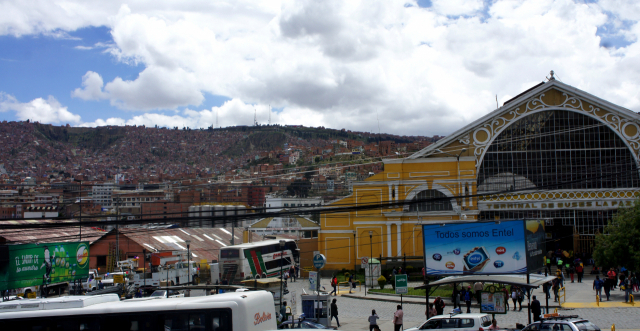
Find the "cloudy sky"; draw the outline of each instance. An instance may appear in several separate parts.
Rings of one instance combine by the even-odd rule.
[[[217,115],[219,126],[251,125],[256,111],[258,123],[267,124],[271,107],[271,123],[296,124],[378,132],[411,135],[446,135],[496,108],[496,96],[501,103],[545,79],[551,69],[561,81],[635,111],[640,111],[640,1],[537,0],[533,1],[468,0],[264,1],[247,0],[233,1],[194,0],[182,1],[27,0],[0,1],[0,120],[34,120],[47,123],[87,126],[137,124],[199,128],[215,125]]]

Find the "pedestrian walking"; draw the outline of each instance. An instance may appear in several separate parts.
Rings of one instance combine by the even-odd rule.
[[[512,285],[511,292],[512,290],[511,297],[514,307],[513,311],[516,311],[517,303],[517,299],[518,297],[517,292],[517,287]]]
[[[338,308],[336,303],[337,299],[334,298],[330,306],[331,312],[330,317],[330,321],[332,321],[335,316],[336,322],[338,327],[340,327],[340,324],[338,318]]]
[[[614,270],[614,268],[610,268],[609,272],[607,272],[608,281],[609,279],[610,281],[610,286],[615,289],[616,278],[617,274]]]
[[[453,286],[452,297],[452,301],[454,306],[453,309],[457,308],[459,306],[460,302],[459,298],[460,296],[460,292],[456,283],[454,283]],[[465,288],[461,289],[464,290],[464,289]]]
[[[608,302],[609,300],[610,302],[610,291],[612,286],[612,282],[611,279],[607,278],[604,282],[604,286],[603,288]],[[615,282],[614,280],[613,282]]]
[[[547,282],[543,284],[543,290],[545,293],[546,294],[546,298],[551,298],[550,294],[550,290],[551,286],[550,282]]]
[[[560,287],[560,278],[556,278],[553,280],[552,287],[554,294],[554,302],[558,302],[559,298],[558,292]]]
[[[541,305],[540,301],[538,301],[535,295],[533,297],[532,295],[533,300],[531,303],[531,309],[533,316],[533,318],[534,322],[539,321],[541,320],[541,316],[542,312],[541,309]]]
[[[584,266],[582,262],[579,262],[577,266],[576,265],[576,270],[578,283],[582,283],[582,281],[584,273]]]
[[[633,288],[632,286],[633,291],[638,292],[639,287],[638,280],[636,273],[634,273],[632,274],[632,278]]]
[[[403,314],[402,307],[401,305],[397,305],[397,309],[395,313],[394,314],[393,321],[394,327],[394,331],[399,331],[402,329],[403,321]]]
[[[295,282],[296,280],[296,278],[295,267],[292,265],[289,270],[289,274],[292,279],[292,282]]]
[[[483,291],[484,287],[483,283],[481,282],[476,282],[473,289],[475,293],[478,305],[479,304],[481,303],[481,291]]]
[[[569,276],[570,274],[571,283],[574,283],[574,276],[575,270],[574,266],[569,266],[568,270]]]
[[[438,315],[433,303],[430,303],[429,305],[427,318],[428,320],[431,317]]]
[[[505,303],[505,307],[508,312],[509,308],[509,293],[506,287],[506,286],[502,288],[503,293],[504,291]]]
[[[354,275],[352,274],[350,274],[348,282],[349,282],[349,291],[350,295],[352,293],[352,289],[355,288],[355,284]]]
[[[596,294],[602,301],[602,288],[604,284],[604,282],[598,277],[600,276],[596,276],[596,278],[593,283],[593,288],[596,292]]]
[[[464,300],[467,308],[467,313],[470,313],[471,302],[472,298],[471,286],[469,286],[465,294]]]
[[[518,288],[518,298],[519,308],[520,306],[519,311],[522,311],[522,303],[524,299],[524,292],[522,288]]]
[[[623,288],[622,288],[625,284],[625,282],[626,276],[624,272],[621,272],[619,275],[619,283],[620,291],[623,291]]]
[[[434,300],[434,305],[438,316],[439,315],[443,315],[445,304],[443,300],[442,300],[440,296],[439,296]]]
[[[623,284],[625,295],[625,302],[626,304],[629,300],[629,295],[632,295],[633,285],[630,278],[627,277],[624,281],[624,286]]]
[[[329,293],[329,295],[334,294],[334,296],[337,296],[337,286],[338,284],[337,277],[334,273],[333,279],[332,277],[331,283],[330,283],[333,288],[333,291]]]
[[[377,324],[377,321],[379,318],[375,310],[372,310],[372,312],[371,316],[368,317],[369,325],[369,330],[372,331],[376,329],[376,328],[380,329],[379,328]]]

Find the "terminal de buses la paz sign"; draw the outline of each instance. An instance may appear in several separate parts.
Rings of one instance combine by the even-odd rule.
[[[543,266],[544,247],[544,222],[539,220],[531,221],[513,220],[511,221],[501,221],[437,224],[423,225],[424,254],[426,273],[430,275],[496,274],[522,274],[535,271]]]

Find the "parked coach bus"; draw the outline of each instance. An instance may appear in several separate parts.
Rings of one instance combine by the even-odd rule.
[[[248,243],[226,247],[220,249],[219,263],[221,264],[221,270],[220,281],[226,281],[229,285],[234,284],[238,284],[242,281],[247,279],[275,277],[279,276],[282,262],[282,270],[287,271],[294,263],[299,265],[299,250],[296,243],[293,239],[285,239],[285,245],[281,252],[279,240],[270,240],[252,243]]]
[[[185,298],[146,298],[121,301],[116,294],[89,296],[76,296],[44,299],[17,300],[0,303],[0,330],[7,331],[72,330],[107,331],[116,330],[159,331],[180,330],[221,331],[244,330],[256,331],[263,330],[273,330],[277,329],[275,309],[271,293],[264,291],[246,291],[199,297]]]

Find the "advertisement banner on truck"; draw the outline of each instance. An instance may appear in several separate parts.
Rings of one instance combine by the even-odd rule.
[[[432,275],[494,274],[522,274],[527,272],[527,252],[525,240],[525,226],[522,220],[509,221],[453,223],[423,225],[424,253],[427,274]]]
[[[6,255],[0,261],[0,290],[12,289],[53,284],[63,282],[72,282],[76,279],[87,278],[89,271],[89,242],[64,242],[62,243],[51,243],[8,245],[8,260]]]

